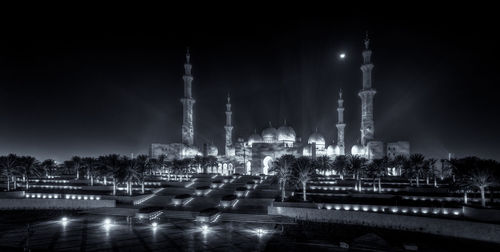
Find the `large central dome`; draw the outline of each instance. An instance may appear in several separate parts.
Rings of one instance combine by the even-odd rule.
[[[259,134],[255,133],[251,135],[248,140],[248,144],[251,145],[256,142],[262,142],[263,140],[263,139]]]
[[[262,137],[265,142],[272,142],[277,140],[277,131],[274,127],[270,126],[270,127],[263,130],[262,133]]]
[[[296,140],[296,134],[293,128],[289,126],[284,125],[277,129],[277,137],[278,141],[283,142],[281,141],[290,142],[295,142]]]

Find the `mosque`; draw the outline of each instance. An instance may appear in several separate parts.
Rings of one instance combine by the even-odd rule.
[[[285,123],[276,129],[271,124],[258,135],[257,131],[246,139],[240,138],[233,143],[233,133],[231,101],[228,95],[226,109],[225,139],[224,154],[220,153],[217,147],[212,144],[204,144],[201,149],[194,144],[193,108],[195,101],[191,93],[193,77],[191,69],[189,49],[186,54],[185,73],[183,77],[184,83],[184,97],[180,100],[183,105],[183,122],[181,130],[182,138],[182,143],[158,144],[150,144],[150,156],[155,158],[163,154],[167,160],[190,158],[198,155],[207,156],[216,156],[220,165],[209,172],[225,174],[237,173],[246,174],[268,174],[274,160],[288,153],[297,157],[304,156],[309,156],[313,158],[320,156],[327,156],[333,159],[337,156],[346,155],[346,149],[344,134],[346,125],[343,115],[344,110],[342,90],[339,92],[337,104],[338,123],[336,124],[337,132],[337,144],[327,145],[325,139],[321,133],[315,130],[305,142],[297,137],[294,129]],[[398,155],[410,155],[410,143],[405,141],[385,143],[374,138],[375,129],[373,115],[373,101],[376,91],[372,86],[372,70],[374,66],[371,60],[372,52],[369,47],[369,40],[367,36],[364,41],[363,62],[361,66],[362,76],[362,89],[357,93],[361,100],[361,142],[351,147],[350,154],[363,157],[369,160],[385,157],[393,158]]]

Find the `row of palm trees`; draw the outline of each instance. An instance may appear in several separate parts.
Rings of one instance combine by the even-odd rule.
[[[132,184],[136,182],[141,184],[141,190],[144,194],[144,183],[146,176],[150,175],[161,174],[166,172],[176,174],[186,174],[194,171],[195,169],[200,168],[206,172],[208,167],[212,167],[217,165],[217,158],[213,156],[204,157],[198,156],[191,158],[176,160],[168,160],[164,155],[157,158],[150,158],[145,155],[140,155],[134,158],[113,154],[97,157],[82,157],[76,156],[58,165],[54,160],[48,159],[41,162],[35,158],[30,156],[19,156],[14,154],[10,154],[5,156],[0,156],[0,168],[1,176],[5,179],[8,191],[19,188],[17,184],[20,178],[24,185],[25,190],[29,190],[30,178],[50,177],[56,175],[74,175],[78,181],[84,177],[92,187],[96,179],[101,180],[104,185],[108,184],[108,179],[112,179],[113,189],[113,195],[116,195],[116,188],[118,183],[125,183],[127,188],[127,194],[132,195]]]
[[[407,178],[412,186],[414,180],[416,186],[420,187],[420,182],[424,177],[428,186],[432,177],[434,186],[437,187],[437,177],[443,178],[448,173],[452,179],[449,182],[452,187],[465,191],[465,195],[476,187],[481,192],[482,204],[485,207],[485,200],[484,193],[486,188],[499,183],[500,164],[496,161],[492,160],[484,160],[474,157],[461,159],[441,160],[441,166],[438,170],[436,159],[430,158],[426,159],[422,154],[413,154],[408,157],[404,156],[397,156],[392,159],[386,157],[369,161],[362,157],[355,155],[338,156],[333,160],[326,156],[321,156],[314,160],[308,157],[301,157],[297,158],[292,155],[285,155],[277,159],[274,163],[272,170],[278,177],[282,201],[285,199],[286,186],[291,184],[297,187],[302,187],[303,193],[303,200],[306,201],[306,191],[307,183],[316,175],[334,171],[342,180],[346,176],[351,176],[355,181],[355,189],[361,191],[362,187],[362,183],[361,178],[373,178],[374,191],[382,192],[381,181],[382,177],[387,176],[390,168],[395,169],[397,175]]]
[[[2,176],[6,179],[7,191],[11,190],[10,184],[13,183],[13,190],[17,189],[17,184],[18,178],[22,178],[22,180],[25,184],[24,189],[29,191],[30,179],[65,174],[76,174],[76,178],[80,180],[80,173],[85,170],[85,175],[92,187],[95,179],[102,179],[106,185],[107,178],[111,177],[113,182],[113,195],[116,195],[116,187],[117,183],[126,183],[127,187],[127,193],[132,195],[132,181],[139,181],[142,185],[142,190],[144,193],[144,183],[145,171],[150,167],[151,163],[147,156],[143,155],[134,158],[130,158],[113,154],[96,158],[92,157],[74,157],[58,166],[54,160],[48,159],[42,162],[31,156],[18,156],[14,154],[10,154],[6,156],[0,156],[0,168]]]

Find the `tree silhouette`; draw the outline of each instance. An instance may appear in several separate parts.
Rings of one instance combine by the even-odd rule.
[[[17,155],[13,154],[9,154],[9,155],[0,157],[0,167],[2,175],[6,177],[7,185],[7,191],[10,191],[10,178],[12,177],[13,182],[14,184],[14,189],[16,189],[16,185],[15,172],[18,167],[19,163],[19,158]]]
[[[279,180],[279,185],[281,192],[281,201],[283,202],[285,198],[286,192],[286,186],[290,179],[292,175],[292,168],[294,167],[296,160],[294,156],[292,155],[283,155],[275,161],[274,160],[273,165],[271,169],[272,172],[275,172]]]
[[[347,158],[347,168],[351,173],[356,181],[356,187],[360,192],[362,189],[362,183],[361,178],[364,173],[365,173],[367,166],[366,167],[367,160],[364,158],[357,155],[348,155]]]
[[[336,157],[333,163],[333,168],[336,172],[336,173],[340,175],[340,179],[344,180],[344,176],[347,170],[348,164],[348,162],[345,155],[339,155],[341,156],[336,156]]]
[[[493,160],[482,160],[476,157],[466,157],[468,158],[450,160],[450,164],[452,165],[453,172],[461,183],[463,187],[472,186],[478,188],[480,192],[481,196],[481,204],[484,208],[486,205],[485,192],[486,188],[494,184],[495,183],[495,179],[494,175],[495,171],[499,169],[499,163]]]
[[[296,181],[302,185],[303,195],[303,201],[307,201],[306,192],[307,188],[307,184],[312,178],[315,174],[315,165],[313,160],[307,157],[301,157],[296,160],[294,168],[294,173]]]
[[[29,178],[33,176],[41,177],[40,176],[40,172],[39,161],[34,158],[35,157],[28,156],[24,156],[20,158],[19,167],[18,165],[19,170],[22,175],[25,182],[25,190],[29,190]]]

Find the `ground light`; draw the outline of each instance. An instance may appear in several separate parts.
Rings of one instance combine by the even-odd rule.
[[[107,230],[108,229],[111,227],[111,219],[107,218],[104,220],[104,226]]]
[[[260,237],[262,237],[265,233],[265,231],[261,228],[259,228],[255,230],[256,234]]]
[[[64,227],[66,225],[68,221],[67,217],[62,217],[61,219],[61,223]]]
[[[158,226],[157,222],[154,222],[150,225],[154,228],[156,228]]]
[[[209,229],[208,225],[205,224],[201,226],[201,230],[203,233],[207,233],[209,230]]]

